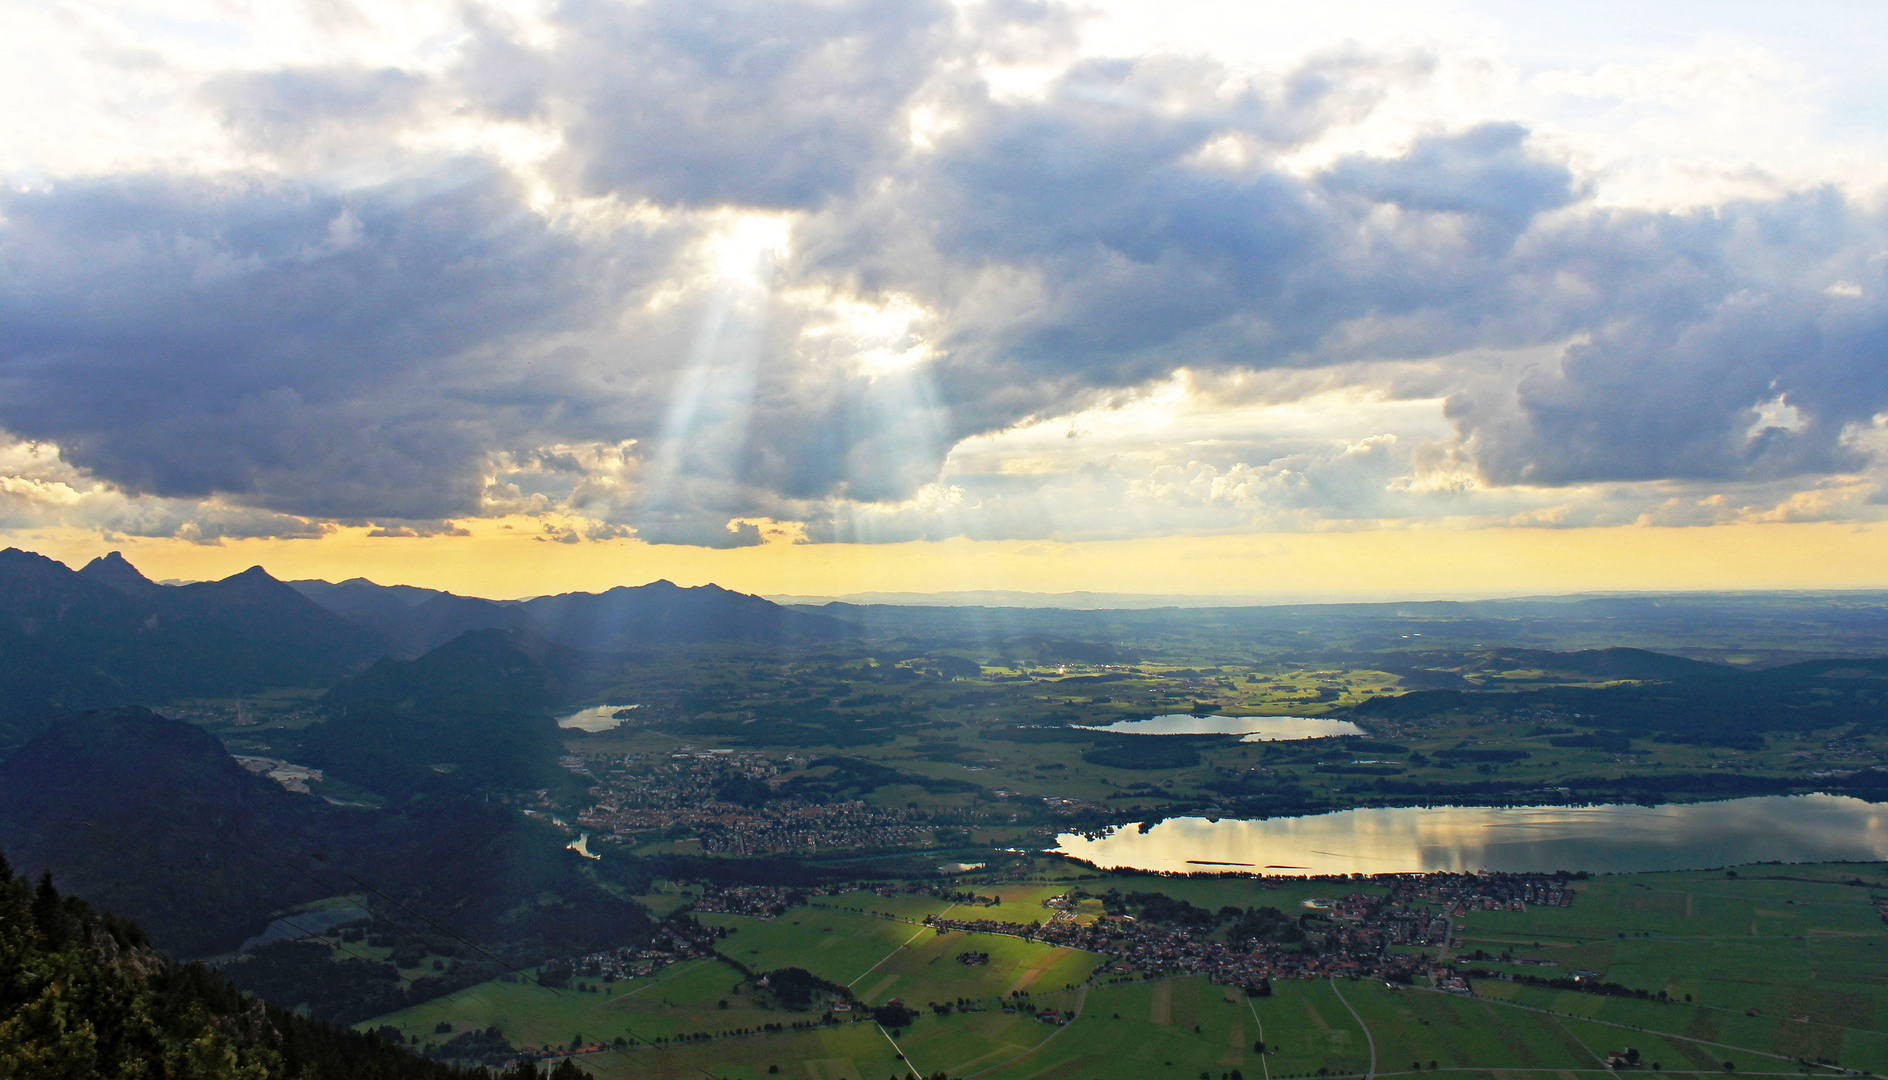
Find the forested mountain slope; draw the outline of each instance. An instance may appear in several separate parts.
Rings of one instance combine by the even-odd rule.
[[[178,964],[152,948],[135,922],[97,911],[81,899],[60,894],[47,874],[34,889],[16,877],[0,854],[0,1076],[26,1078],[81,1077],[212,1080],[446,1080],[461,1076],[490,1077],[484,1069],[468,1074],[412,1054],[378,1037],[311,1020],[245,996],[204,966]],[[509,1080],[528,1080],[540,1074],[527,1063],[499,1074]],[[570,1080],[582,1075],[567,1064],[553,1075]]]

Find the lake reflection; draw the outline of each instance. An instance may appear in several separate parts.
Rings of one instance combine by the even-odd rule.
[[[1065,833],[1057,850],[1102,866],[1185,872],[1219,869],[1282,874],[1316,874],[1487,870],[1624,872],[1704,868],[1776,860],[1791,862],[1888,859],[1888,807],[1847,797],[1808,795],[1657,806],[1376,808],[1264,820],[1172,818],[1141,832],[1138,826],[1124,826],[1096,841]]]
[[[1326,737],[1366,734],[1361,728],[1352,722],[1319,718],[1283,716],[1230,717],[1217,715],[1199,716],[1184,714],[1169,714],[1138,721],[1122,721],[1092,730],[1145,735],[1210,734],[1243,735],[1242,742],[1284,741]]]
[[[640,708],[638,705],[607,704],[584,709],[558,719],[558,726],[562,728],[577,729],[593,733],[613,730],[620,722],[612,715],[621,710]]]

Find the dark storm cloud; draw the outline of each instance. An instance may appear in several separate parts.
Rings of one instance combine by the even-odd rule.
[[[1829,191],[1682,214],[1595,208],[1571,168],[1510,123],[1428,135],[1397,156],[1353,156],[1312,171],[1280,161],[1423,73],[1422,59],[1326,56],[1269,82],[1185,56],[1078,62],[1031,94],[997,95],[974,71],[979,57],[1020,63],[1070,41],[1069,16],[1052,7],[868,2],[796,5],[658,0],[629,6],[573,2],[551,12],[554,44],[540,49],[478,25],[461,65],[434,77],[353,69],[245,74],[204,88],[243,145],[331,179],[237,183],[138,176],[5,194],[0,213],[0,428],[58,444],[67,460],[131,492],[226,500],[303,519],[437,522],[497,505],[529,512],[565,505],[657,541],[737,547],[761,536],[730,519],[805,516],[814,539],[873,536],[845,501],[899,502],[926,488],[961,438],[1072,411],[1185,367],[1204,373],[1571,346],[1559,363],[1450,362],[1432,381],[1485,481],[1547,485],[1646,480],[1766,481],[1860,467],[1846,433],[1888,407],[1882,218]],[[522,188],[494,167],[401,154],[396,133],[439,116],[544,125],[563,140],[542,174],[565,195],[653,205],[663,225],[584,227],[530,212]],[[710,297],[683,254],[721,208],[796,212],[791,250],[756,274],[760,298]],[[928,313],[922,361],[874,371],[845,352],[845,333],[807,344],[821,317],[809,295],[909,299]],[[991,487],[986,509],[905,510],[900,535],[1021,533],[1041,494]],[[552,447],[628,443],[648,471],[585,494],[582,455]],[[398,183],[342,184],[351,155],[403,163]],[[1126,490],[1120,477],[1092,475],[1076,482],[1093,515]],[[494,456],[528,464],[488,486]],[[1351,487],[1333,510],[1364,513]],[[937,121],[912,139],[918,105]]]
[[[1529,342],[1565,329],[1552,303],[1544,310],[1516,240],[1532,220],[1570,201],[1574,184],[1565,167],[1527,153],[1517,130],[1504,126],[1422,141],[1404,159],[1347,161],[1309,180],[1268,168],[1262,162],[1347,111],[1303,92],[1272,97],[1250,90],[1226,100],[1223,70],[1163,60],[1150,65],[1088,65],[1073,72],[1040,102],[983,102],[935,158],[912,164],[888,192],[844,221],[830,213],[811,229],[815,255],[835,274],[859,266],[875,283],[924,295],[951,312],[947,357],[936,373],[960,435],[998,427],[1091,389],[1129,386],[1174,370],[1321,364],[1349,357],[1334,332],[1370,320],[1369,351],[1421,356],[1477,344]],[[1196,160],[1202,146],[1229,135],[1249,138],[1261,163],[1240,169],[1204,166]],[[1395,206],[1403,215],[1390,225],[1372,224],[1380,206]]]
[[[561,161],[590,193],[611,192],[666,204],[805,208],[848,193],[877,164],[898,153],[903,139],[901,112],[951,43],[952,8],[945,3],[880,0],[831,4],[783,4],[736,0],[623,4],[576,0],[556,12],[560,43],[552,57],[522,53],[502,42],[492,43],[466,71],[467,86],[500,115],[552,117],[564,127],[566,149]]]
[[[1420,140],[1400,158],[1349,158],[1306,180],[1266,168],[1214,171],[1186,159],[1205,139],[1233,130],[1263,141],[1269,128],[1300,132],[1311,125],[1271,122],[1287,106],[1253,99],[1229,109],[1171,116],[1175,94],[1147,91],[1174,78],[1099,65],[1075,72],[1041,102],[988,106],[931,165],[907,177],[896,222],[933,221],[923,243],[882,243],[890,251],[925,250],[955,316],[949,354],[936,373],[960,435],[1000,427],[1096,390],[1128,386],[1173,370],[1325,364],[1354,358],[1435,356],[1477,347],[1517,348],[1583,337],[1560,369],[1489,380],[1464,370],[1451,389],[1450,411],[1492,482],[1550,484],[1675,478],[1760,479],[1857,467],[1861,457],[1843,445],[1844,428],[1886,408],[1880,218],[1828,193],[1686,213],[1573,210],[1582,190],[1568,167],[1527,148],[1524,130],[1504,124]],[[1024,304],[963,285],[993,261],[1011,271]],[[1754,430],[1760,404],[1778,399],[1802,413],[1797,425]],[[884,278],[916,291],[926,284],[885,265]]]
[[[257,506],[324,518],[441,518],[477,510],[482,458],[515,431],[532,427],[558,403],[524,364],[481,365],[481,357],[596,318],[597,290],[612,288],[610,265],[635,260],[632,250],[601,260],[524,211],[508,179],[469,165],[427,181],[338,195],[291,184],[239,185],[152,179],[71,184],[5,196],[0,244],[0,426],[17,436],[58,443],[65,459],[130,492],[189,498],[227,492]]]
[[[356,144],[386,136],[387,130],[405,121],[430,91],[429,79],[396,70],[328,69],[250,73],[215,78],[204,89],[204,95],[213,103],[227,128],[249,146],[279,153],[291,153],[312,143],[335,138]]]
[[[1488,242],[1497,246],[1509,243],[1539,214],[1569,204],[1578,192],[1565,165],[1544,161],[1526,150],[1526,130],[1514,124],[1488,124],[1457,136],[1420,139],[1404,157],[1391,160],[1347,160],[1328,171],[1322,179],[1325,189],[1357,193],[1373,201],[1420,212],[1457,214],[1481,224],[1500,227]]]
[[[1883,221],[1827,191],[1769,202],[1740,203],[1681,216],[1623,212],[1603,215],[1546,237],[1529,259],[1532,274],[1578,274],[1593,284],[1597,296],[1568,306],[1581,317],[1568,325],[1590,328],[1590,340],[1571,348],[1559,369],[1531,369],[1509,385],[1462,391],[1451,402],[1451,413],[1479,442],[1478,463],[1495,481],[1561,484],[1598,480],[1761,479],[1856,469],[1865,462],[1842,438],[1850,425],[1865,424],[1888,405],[1888,308],[1884,308]],[[1759,408],[1773,402],[1790,407],[1795,424],[1766,426]]]

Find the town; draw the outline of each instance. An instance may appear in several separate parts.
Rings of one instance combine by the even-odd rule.
[[[635,842],[658,840],[699,843],[702,852],[734,855],[807,854],[833,850],[882,850],[929,846],[940,827],[963,827],[983,819],[979,811],[939,811],[869,805],[860,800],[801,798],[768,783],[781,775],[780,763],[762,753],[684,750],[668,755],[593,755],[563,758],[563,767],[591,781],[594,803],[576,815],[576,825],[598,837]],[[804,764],[790,754],[788,764]]]

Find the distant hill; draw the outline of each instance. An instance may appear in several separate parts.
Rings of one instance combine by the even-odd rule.
[[[328,718],[302,733],[302,760],[396,800],[431,792],[556,788],[568,782],[568,774],[555,765],[563,744],[551,710],[553,702],[582,695],[587,657],[524,632],[474,629],[416,659],[383,658],[366,671],[337,685],[322,701]]]
[[[1733,670],[1723,665],[1634,648],[1608,648],[1562,653],[1504,650],[1504,654],[1530,660],[1549,670],[1587,674],[1604,679],[1662,680],[1716,679]]]
[[[1841,659],[1819,660],[1754,671],[1623,649],[1564,654],[1527,653],[1542,666],[1634,681],[1606,687],[1559,686],[1527,690],[1425,689],[1367,700],[1348,711],[1360,718],[1404,719],[1429,715],[1494,711],[1561,717],[1579,725],[1633,737],[1655,737],[1665,741],[1757,748],[1767,732],[1814,730],[1852,722],[1878,731],[1888,720],[1888,659]]]
[[[685,588],[660,580],[643,586],[614,588],[598,594],[568,593],[520,602],[541,633],[550,640],[576,647],[620,651],[672,643],[726,640],[772,642],[837,639],[853,633],[851,626],[830,617],[790,610],[759,597],[732,591],[711,584]]]
[[[643,586],[613,588],[601,593],[568,593],[519,601],[495,601],[406,586],[383,586],[358,578],[339,583],[311,580],[288,583],[310,600],[383,636],[403,655],[420,655],[471,630],[495,629],[531,632],[550,642],[581,650],[622,653],[677,644],[725,641],[778,643],[835,640],[857,633],[848,623],[823,614],[791,610],[762,598],[709,585],[683,588],[663,579]]]
[[[470,630],[491,629],[523,630],[535,629],[530,618],[519,605],[457,595],[452,593],[409,586],[381,586],[361,577],[337,583],[315,580],[296,581],[288,583],[312,601],[383,636],[400,655],[422,655]]]
[[[1613,648],[1560,652],[1531,649],[1501,648],[1493,649],[1396,654],[1360,654],[1354,661],[1399,675],[1405,689],[1475,689],[1465,674],[1480,675],[1489,688],[1502,683],[1501,673],[1517,669],[1537,671],[1549,678],[1572,681],[1628,680],[1669,682],[1695,680],[1712,681],[1741,671],[1727,665],[1633,648]]]
[[[167,587],[148,580],[115,552],[76,571],[38,554],[10,548],[0,552],[0,753],[32,733],[24,718],[48,706],[83,709],[125,704],[147,704],[190,695],[228,695],[272,686],[327,685],[386,651],[382,637],[325,609],[257,567],[219,581]]]
[[[111,587],[127,595],[144,599],[158,599],[165,594],[167,587],[152,581],[146,577],[118,552],[113,551],[88,563],[77,572],[80,577]]]

